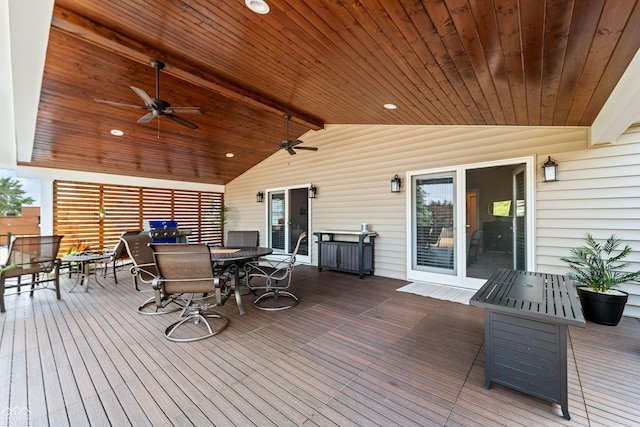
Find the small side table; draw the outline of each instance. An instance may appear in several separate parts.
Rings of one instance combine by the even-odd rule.
[[[586,324],[574,291],[568,284],[568,279],[562,275],[504,269],[498,269],[470,300],[468,304],[485,309],[485,388],[489,389],[492,382],[559,404],[565,419],[570,420],[568,406],[567,351],[567,325],[585,328]]]
[[[84,287],[84,291],[88,293],[89,286],[89,282],[91,271],[91,264],[96,264],[102,261],[109,259],[111,255],[105,254],[94,254],[90,255],[74,255],[66,256],[61,259],[62,263],[77,263],[79,268],[78,269],[75,283],[69,290],[70,293],[79,283]],[[96,273],[95,277],[96,283],[102,286],[99,281]]]

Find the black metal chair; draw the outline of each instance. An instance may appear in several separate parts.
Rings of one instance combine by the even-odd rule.
[[[168,340],[180,342],[189,342],[213,336],[225,329],[229,320],[212,309],[216,307],[222,306],[233,292],[232,287],[228,285],[228,276],[224,273],[225,269],[221,268],[217,269],[211,260],[210,248],[205,244],[150,244],[158,271],[158,275],[154,280],[153,285],[156,295],[156,303],[161,306],[163,297],[174,295],[189,295],[181,313],[181,319],[165,329],[165,336]]]
[[[0,266],[0,312],[5,312],[4,296],[5,289],[16,288],[16,293],[27,292],[19,290],[22,286],[29,287],[30,296],[33,296],[34,290],[45,289],[55,290],[57,300],[60,299],[59,273],[61,262],[57,256],[63,236],[54,235],[52,236],[19,236],[12,240],[9,247],[7,262]],[[30,280],[26,283],[22,281],[23,276],[29,276]],[[16,279],[9,284],[6,279]],[[53,288],[48,287],[49,283],[53,283]],[[36,288],[37,285],[44,285],[40,288]]]
[[[137,230],[133,231],[127,231],[121,234],[120,238],[112,251],[107,253],[111,256],[105,264],[104,275],[102,276],[106,278],[109,269],[109,265],[111,265],[114,278],[116,284],[118,283],[116,271],[117,263],[129,259],[126,247],[124,243],[121,239],[122,237],[131,235],[135,235],[139,234],[142,230]]]
[[[146,233],[124,235],[120,238],[124,245],[128,255],[132,262],[132,266],[130,270],[134,283],[135,289],[140,292],[139,281],[151,287],[158,272],[154,259],[152,250],[149,245],[152,243],[151,237]],[[184,306],[183,301],[177,295],[163,297],[161,306],[156,305],[156,296],[149,297],[139,306],[137,311],[141,314],[147,315],[166,314],[180,310]]]
[[[255,299],[253,303],[256,308],[268,311],[274,311],[288,309],[297,305],[299,300],[296,296],[287,290],[291,286],[292,275],[295,265],[296,256],[300,247],[301,243],[306,237],[306,231],[299,236],[294,250],[291,255],[271,255],[267,258],[261,258],[257,260],[248,262],[244,265],[245,273],[245,281],[248,287],[253,291],[262,289],[265,291]],[[288,302],[283,305],[282,302],[283,299]]]

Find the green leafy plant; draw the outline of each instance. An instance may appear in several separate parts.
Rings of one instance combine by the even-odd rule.
[[[570,249],[571,257],[562,257],[561,260],[568,263],[571,271],[566,274],[571,279],[579,282],[596,292],[605,293],[615,286],[623,283],[636,281],[640,276],[640,271],[634,272],[620,271],[628,266],[629,262],[621,262],[633,249],[626,244],[622,250],[618,251],[621,239],[614,234],[609,237],[603,245],[595,240],[591,234],[587,233],[585,237],[585,245]]]

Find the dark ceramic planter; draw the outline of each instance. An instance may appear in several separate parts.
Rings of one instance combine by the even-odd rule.
[[[625,295],[618,295],[604,294],[592,291],[587,288],[579,287],[577,289],[582,308],[583,314],[586,320],[600,324],[614,326],[618,324],[622,316],[628,297],[627,292],[619,291]]]

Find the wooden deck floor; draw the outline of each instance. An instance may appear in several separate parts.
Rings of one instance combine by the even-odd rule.
[[[304,426],[472,426],[637,425],[640,418],[640,323],[627,317],[616,328],[589,324],[586,329],[569,327],[569,405],[572,421],[563,420],[559,406],[497,385],[484,389],[483,313],[481,309],[395,291],[407,282],[375,277],[360,280],[355,275],[298,267],[295,272],[294,291],[302,301],[294,309],[279,313],[256,311],[249,295],[243,297],[248,314],[240,316],[232,299],[220,310],[231,322],[222,334],[193,344],[169,343],[161,334],[176,315],[140,316],[134,309],[148,294],[134,291],[126,269],[119,273],[119,285],[107,280],[103,289],[92,283],[89,293],[69,292],[70,284],[64,279],[62,300],[57,301],[53,292],[39,291],[32,299],[28,295],[6,296],[7,312],[0,316],[0,414],[0,426],[17,425],[19,415],[35,426],[171,425]]]

